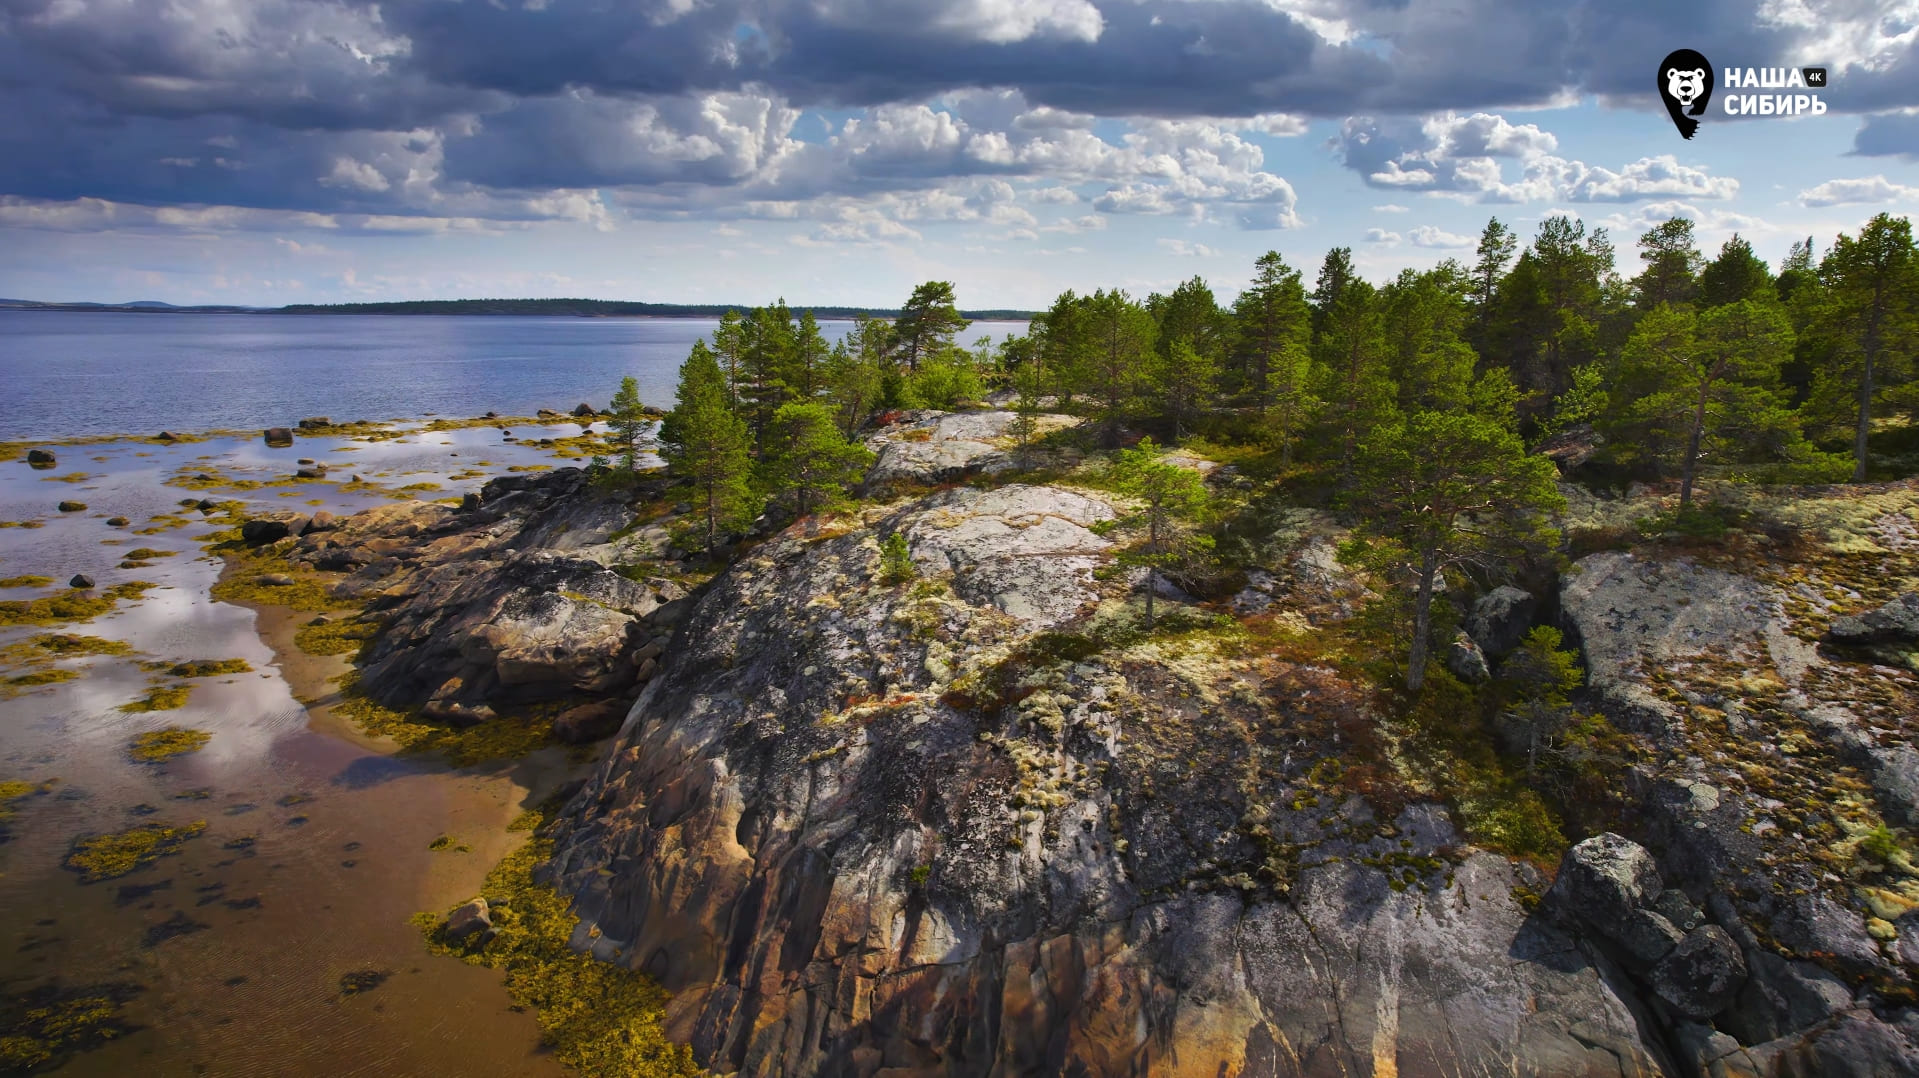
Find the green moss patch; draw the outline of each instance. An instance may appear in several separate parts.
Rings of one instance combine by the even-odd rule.
[[[79,672],[62,668],[48,668],[0,679],[0,698],[12,696],[24,691],[75,680],[80,677]]]
[[[534,881],[533,872],[551,856],[551,842],[535,838],[510,855],[489,874],[483,886],[496,935],[481,947],[476,936],[459,942],[446,938],[444,917],[418,914],[414,921],[425,931],[430,949],[474,964],[506,971],[506,987],[517,1004],[536,1008],[544,1042],[561,1062],[589,1075],[665,1078],[703,1075],[686,1046],[672,1043],[665,1035],[662,1016],[670,996],[645,975],[574,952],[568,942],[578,922],[566,897]]]
[[[182,685],[154,687],[145,697],[119,706],[118,711],[132,714],[171,710],[177,710],[186,704],[191,693],[191,687]]]
[[[132,654],[134,649],[124,642],[86,635],[49,633],[39,634],[0,650],[0,659],[12,662],[24,662],[37,661],[48,657],[65,658],[92,656],[122,656]]]
[[[41,575],[34,575],[31,574],[0,578],[0,588],[34,588],[47,586],[53,583],[53,578]]]
[[[471,852],[471,847],[454,839],[447,835],[441,835],[428,844],[428,850],[435,852]]]
[[[129,559],[146,560],[151,560],[176,556],[180,552],[146,547],[142,546],[126,552],[125,557]]]
[[[137,600],[159,585],[147,582],[128,582],[98,592],[82,589],[72,589],[44,598],[16,601],[0,601],[0,627],[23,625],[48,625],[87,621],[112,611],[120,601]]]
[[[81,874],[83,882],[98,882],[125,876],[166,856],[178,854],[185,843],[205,831],[208,824],[203,820],[176,827],[162,824],[149,824],[118,832],[85,836],[75,840],[64,866]]]
[[[329,595],[327,580],[317,574],[296,569],[269,551],[255,551],[229,547],[218,551],[228,560],[228,569],[223,578],[212,587],[210,594],[215,600],[240,604],[273,605],[315,613],[339,610],[350,605]],[[292,577],[292,584],[271,584],[262,582],[262,577],[269,575]]]
[[[158,763],[177,756],[197,752],[210,741],[211,734],[205,731],[175,726],[138,735],[129,743],[129,754],[137,761]]]

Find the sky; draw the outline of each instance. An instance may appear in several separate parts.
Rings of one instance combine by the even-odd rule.
[[[407,299],[564,296],[673,302],[898,305],[920,280],[952,280],[962,307],[1045,308],[1061,290],[1120,286],[1139,296],[1200,275],[1229,299],[1270,249],[1312,275],[1327,248],[1347,245],[1369,277],[1463,259],[1492,215],[1529,238],[1547,215],[1566,212],[1611,232],[1623,274],[1637,272],[1635,237],[1670,215],[1690,216],[1709,255],[1735,231],[1775,263],[1796,238],[1826,246],[1876,213],[1919,210],[1919,0],[1571,0],[396,0],[0,0],[0,298],[268,305]],[[1716,67],[1827,67],[1824,115],[1733,117],[1723,112],[1723,77],[1693,139],[1681,139],[1656,93],[1662,58],[1680,47],[1701,51]]]

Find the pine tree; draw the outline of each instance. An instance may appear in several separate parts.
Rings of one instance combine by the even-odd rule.
[[[1261,406],[1277,406],[1290,417],[1306,387],[1305,373],[1309,364],[1313,314],[1307,303],[1299,271],[1289,266],[1277,252],[1270,251],[1256,261],[1254,279],[1235,301],[1233,315],[1233,371],[1236,388],[1251,395],[1253,402]],[[1281,421],[1290,433],[1299,428]]]
[[[849,440],[860,430],[882,399],[886,366],[883,351],[877,356],[859,344],[859,331],[857,327],[853,333],[836,343],[827,358],[823,372],[825,402],[832,407],[840,428]]]
[[[819,403],[789,403],[778,408],[769,424],[760,472],[762,486],[796,518],[834,509],[845,502],[847,487],[858,481],[874,455],[862,445],[848,440],[840,431],[829,408]]]
[[[1722,306],[1743,300],[1776,295],[1774,281],[1765,262],[1756,257],[1749,242],[1736,233],[1722,246],[1718,256],[1700,272],[1697,297],[1699,304],[1707,308]]]
[[[1198,473],[1167,462],[1153,439],[1145,438],[1133,449],[1120,451],[1115,457],[1113,477],[1120,492],[1141,502],[1140,509],[1120,522],[1145,525],[1147,534],[1143,545],[1120,554],[1121,564],[1145,566],[1148,570],[1145,609],[1147,630],[1155,625],[1155,599],[1161,572],[1211,548],[1209,539],[1181,526],[1201,518],[1209,508],[1210,497]]]
[[[825,393],[827,382],[826,372],[831,351],[825,340],[811,310],[800,313],[797,330],[794,334],[789,369],[786,376],[787,386],[791,399],[803,401],[816,400]]]
[[[713,334],[713,347],[719,367],[723,371],[729,407],[738,409],[741,399],[741,387],[746,377],[745,354],[747,346],[745,321],[738,311],[729,309],[722,316]]]
[[[1642,310],[1650,310],[1661,304],[1676,304],[1691,301],[1697,288],[1696,278],[1703,260],[1694,240],[1694,222],[1687,218],[1674,216],[1647,231],[1637,241],[1646,268],[1634,282],[1638,303]]]
[[[1498,286],[1517,248],[1517,239],[1512,230],[1493,216],[1483,230],[1476,251],[1477,260],[1472,271],[1472,300],[1475,312],[1475,344],[1479,351],[1485,351]]]
[[[1422,273],[1407,269],[1379,295],[1383,311],[1383,329],[1388,355],[1387,377],[1396,385],[1398,410],[1406,413],[1463,406],[1471,391],[1477,357],[1461,336],[1469,315],[1451,271],[1443,267]]]
[[[675,407],[662,422],[660,434],[662,453],[671,475],[693,487],[696,525],[692,530],[711,557],[722,534],[746,526],[758,514],[758,502],[749,485],[751,465],[747,427],[728,405],[726,378],[715,355],[703,342],[696,342],[681,372]]]
[[[613,398],[610,406],[612,417],[609,423],[612,433],[612,440],[619,448],[620,467],[629,472],[638,470],[639,443],[644,434],[648,420],[639,396],[637,381],[633,376],[623,377],[619,390]]]
[[[1909,374],[1915,352],[1919,350],[1919,265],[1908,220],[1881,213],[1872,218],[1855,239],[1840,235],[1820,265],[1824,301],[1817,322],[1832,344],[1831,367],[1819,373],[1833,390],[1852,390],[1854,483],[1865,481],[1874,402],[1884,386]],[[1823,394],[1828,410],[1837,411],[1836,392]]]
[[[1626,347],[1615,395],[1619,413],[1607,424],[1612,438],[1680,475],[1680,514],[1690,511],[1699,464],[1708,459],[1728,461],[1804,456],[1796,418],[1781,402],[1777,389],[1780,366],[1792,356],[1793,334],[1782,308],[1767,295],[1696,313],[1688,307],[1660,306],[1646,316]]]
[[[1482,415],[1471,411],[1425,412],[1381,426],[1369,434],[1359,458],[1362,480],[1346,500],[1358,512],[1357,547],[1350,552],[1404,573],[1413,588],[1413,611],[1406,688],[1415,694],[1421,689],[1430,652],[1432,605],[1438,580],[1450,566],[1490,563],[1526,550],[1549,549],[1558,539],[1546,520],[1549,513],[1563,506],[1551,461],[1527,454],[1506,417]]]
[[[1096,292],[1086,303],[1086,330],[1089,342],[1084,384],[1088,396],[1099,403],[1098,424],[1107,445],[1117,445],[1121,423],[1145,383],[1155,342],[1156,327],[1149,313],[1120,290]]]
[[[1173,341],[1158,359],[1153,380],[1166,415],[1172,423],[1175,441],[1182,438],[1211,399],[1218,376],[1218,365],[1211,356],[1200,352],[1187,339]]]
[[[791,382],[795,363],[796,343],[791,311],[782,298],[771,306],[755,309],[744,323],[742,337],[744,344],[741,359],[743,378],[739,388],[739,407],[757,446],[763,446],[766,428],[777,409],[794,397]]]
[[[1389,376],[1387,346],[1377,289],[1363,279],[1349,278],[1334,289],[1320,288],[1325,297],[1315,349],[1315,375],[1319,383],[1317,395],[1323,403],[1322,417],[1329,428],[1327,446],[1335,451],[1342,482],[1352,480],[1355,456],[1372,429],[1391,417],[1398,393]]]
[[[1217,363],[1223,350],[1228,333],[1229,319],[1219,306],[1211,289],[1202,278],[1196,276],[1178,285],[1169,295],[1151,294],[1144,305],[1157,325],[1158,351],[1162,359],[1169,357],[1173,341],[1185,340],[1196,353]]]
[[[955,336],[970,323],[959,314],[955,305],[953,284],[942,281],[928,281],[916,287],[894,323],[894,334],[900,363],[908,372],[916,370],[923,359],[952,344]]]

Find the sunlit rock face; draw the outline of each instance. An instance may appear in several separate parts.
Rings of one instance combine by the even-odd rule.
[[[579,901],[579,947],[659,976],[674,993],[673,1028],[713,1070],[758,1075],[1251,1075],[1656,1074],[1671,1070],[1612,972],[1551,918],[1526,908],[1545,883],[1531,869],[1464,845],[1443,808],[1416,800],[1386,806],[1328,793],[1321,764],[1350,753],[1367,696],[1326,668],[1239,646],[1234,635],[1176,602],[1164,607],[1175,628],[1149,638],[1127,633],[1113,613],[1131,585],[1097,526],[1116,512],[1102,496],[1040,485],[942,491],[821,533],[800,527],[764,545],[713,583],[672,642],[664,670],[639,695],[602,768],[566,810],[549,876]],[[1353,589],[1298,570],[1325,539],[1303,533],[1260,580],[1262,605],[1312,626],[1345,616]],[[920,576],[897,584],[879,579],[879,539],[904,533]]]

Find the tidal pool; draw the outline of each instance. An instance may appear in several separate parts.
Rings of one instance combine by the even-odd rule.
[[[57,596],[77,572],[95,580],[94,593],[139,580],[157,587],[88,622],[0,627],[7,677],[29,670],[72,670],[74,679],[11,687],[0,701],[0,779],[41,787],[11,802],[0,849],[0,989],[12,998],[37,989],[115,986],[128,1033],[70,1056],[50,1072],[77,1075],[341,1075],[563,1073],[541,1050],[534,1014],[514,1010],[496,972],[427,954],[410,914],[447,908],[477,894],[485,872],[524,837],[506,824],[580,770],[582,762],[555,748],[507,764],[457,771],[366,738],[328,712],[329,679],[348,668],[343,658],[307,656],[292,647],[293,629],[312,615],[212,601],[221,565],[199,542],[231,521],[181,506],[183,499],[244,502],[249,510],[351,513],[396,497],[457,498],[506,471],[568,464],[531,440],[578,436],[576,422],[514,430],[515,442],[488,426],[383,439],[301,438],[289,449],[238,436],[164,446],[132,441],[58,447],[55,468],[0,462],[0,541],[0,579],[47,576],[53,584],[0,589],[0,601]],[[118,878],[89,883],[65,864],[76,838],[152,824],[183,827],[206,824],[169,854]],[[129,755],[132,738],[174,726],[211,733],[205,748],[157,764]],[[27,641],[51,632],[122,642],[132,653],[40,658]],[[182,678],[152,664],[242,659],[251,671]],[[157,687],[190,686],[185,705],[169,710],[125,710]],[[291,480],[300,457],[330,464],[326,480]],[[85,503],[85,510],[59,512],[61,500]]]

